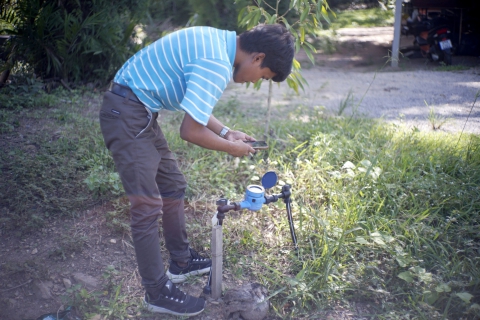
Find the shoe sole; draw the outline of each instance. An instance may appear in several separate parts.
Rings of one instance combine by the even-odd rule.
[[[177,275],[170,273],[170,271],[166,271],[168,272],[166,273],[168,277],[172,282],[173,283],[180,283],[185,281],[190,277],[203,274],[210,272],[210,267],[209,267],[207,268],[206,268],[189,272],[189,273]]]
[[[204,311],[204,306],[200,311],[189,313],[181,313],[173,311],[147,303],[144,299],[143,302],[143,303],[145,307],[148,311],[158,313],[169,314],[179,316],[194,316],[199,314]]]

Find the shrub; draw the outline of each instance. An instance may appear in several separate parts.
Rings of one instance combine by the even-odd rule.
[[[71,0],[58,1],[26,0],[7,1],[0,15],[0,23],[4,28],[0,33],[14,35],[7,47],[9,54],[5,68],[11,68],[15,63],[22,62],[31,66],[37,76],[44,78],[52,78],[67,82],[77,83],[82,82],[94,82],[98,84],[109,80],[124,61],[138,49],[131,40],[135,25],[145,13],[147,6],[148,0],[132,1],[128,0],[121,0],[113,2],[98,0],[79,1]]]

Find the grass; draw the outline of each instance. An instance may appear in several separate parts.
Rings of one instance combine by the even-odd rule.
[[[436,71],[461,71],[470,69],[470,67],[460,64],[456,64],[458,65],[442,65],[434,69]]]
[[[336,12],[336,17],[333,18],[331,23],[330,28],[335,29],[344,28],[367,27],[371,27],[392,26],[394,21],[394,14],[392,10],[385,10],[379,7],[374,8],[365,9],[357,10],[347,10]]]
[[[38,99],[46,95],[32,90],[18,95],[4,94],[5,89],[0,96],[0,100],[4,99],[6,108],[0,109],[2,153],[0,155],[0,163],[3,177],[0,181],[2,212],[0,223],[2,229],[14,229],[20,233],[41,228],[46,222],[59,216],[68,216],[73,217],[86,206],[90,206],[102,197],[107,198],[120,188],[119,180],[113,172],[113,161],[104,147],[98,124],[91,120],[91,115],[86,116],[82,114],[95,108],[91,94],[79,91],[69,92],[58,90],[46,99]],[[23,108],[16,103],[27,101],[38,101],[32,108]],[[37,103],[44,100],[43,104]]]
[[[215,207],[214,202],[219,196],[241,201],[247,184],[259,184],[258,179],[268,170],[276,171],[282,183],[291,183],[294,201],[292,207],[300,251],[298,258],[292,247],[284,204],[280,201],[264,207],[259,211],[228,215],[224,225],[225,270],[238,279],[258,281],[268,288],[274,312],[283,319],[318,317],[336,304],[348,309],[359,304],[368,305],[359,316],[382,319],[475,319],[480,317],[480,137],[476,135],[455,135],[435,131],[421,132],[369,119],[346,117],[326,118],[320,110],[299,106],[271,122],[273,133],[268,143],[272,148],[252,158],[236,159],[222,153],[205,150],[182,141],[177,134],[182,115],[169,113],[162,117],[162,128],[189,182],[187,201],[203,216],[202,221],[189,221],[188,230],[193,246],[209,247],[209,220]],[[113,175],[113,164],[103,146],[93,101],[100,101],[100,96],[78,91],[71,93],[56,91],[53,105],[32,109],[1,109],[1,119],[7,129],[1,132],[2,154],[0,159],[2,168],[1,195],[2,211],[1,230],[39,231],[41,224],[60,215],[75,215],[99,199],[118,199],[118,181]],[[85,314],[100,314],[110,319],[126,318],[141,311],[140,305],[127,299],[128,291],[110,269],[105,271],[105,288],[97,293],[74,287],[70,290],[69,302]],[[215,108],[215,116],[255,136],[263,134],[261,110],[253,110],[248,119],[235,100],[221,103]],[[126,219],[125,204],[118,200],[113,204],[119,214],[110,213],[111,228],[124,231],[125,224],[114,219]],[[72,245],[66,241],[56,253],[62,258]],[[34,121],[43,129],[30,134],[27,126]],[[279,193],[279,185],[267,193]]]
[[[430,107],[429,112],[429,114],[427,118],[433,130],[437,130],[441,128],[443,125],[449,121],[449,119],[437,114],[435,111],[434,107]],[[427,106],[428,108],[428,104],[425,102]]]

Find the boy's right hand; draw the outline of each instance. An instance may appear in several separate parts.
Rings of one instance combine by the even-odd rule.
[[[257,151],[254,149],[249,145],[243,142],[243,140],[234,140],[236,141],[232,141],[233,148],[232,149],[229,153],[231,155],[237,157],[247,156],[255,153]]]

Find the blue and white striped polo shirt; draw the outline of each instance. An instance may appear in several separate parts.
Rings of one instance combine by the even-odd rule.
[[[143,104],[153,112],[157,112],[162,108],[170,110],[184,110],[196,121],[201,124],[206,125],[214,107],[232,77],[232,72],[236,48],[236,33],[209,27],[192,27],[173,32],[139,51],[127,61],[117,73],[113,81],[130,87]]]

